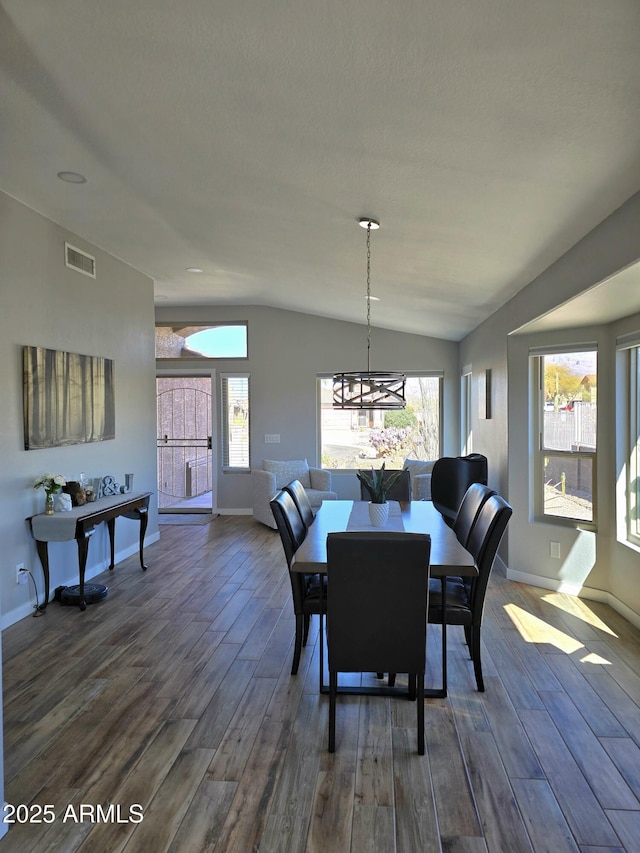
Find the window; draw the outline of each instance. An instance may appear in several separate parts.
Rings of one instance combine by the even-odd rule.
[[[534,361],[537,377],[538,449],[535,455],[536,475],[537,514],[545,518],[561,519],[595,524],[595,484],[597,437],[597,355],[595,349],[586,348],[578,350],[562,348],[535,354]]]
[[[156,352],[156,359],[178,359],[247,358],[247,324],[219,324],[199,325],[183,324],[157,325],[155,330]]]
[[[618,449],[620,470],[625,472],[624,480],[621,484],[624,488],[624,496],[618,505],[624,514],[624,527],[621,518],[618,537],[640,547],[640,361],[640,333],[634,333],[618,339],[617,344],[620,387],[620,398],[625,404],[618,407],[619,424],[618,433],[621,439]]]
[[[233,375],[227,374],[221,376],[221,409],[222,467],[226,470],[250,470],[249,417],[249,375]]]
[[[332,408],[332,377],[319,377],[321,462],[322,467],[336,469],[355,469],[365,467],[379,467],[384,463],[387,468],[401,468],[405,458],[429,460],[440,457],[442,374],[407,376],[405,391],[407,405],[405,409],[396,411],[368,410],[340,410]]]

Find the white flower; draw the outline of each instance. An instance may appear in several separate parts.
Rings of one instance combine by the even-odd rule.
[[[46,472],[34,480],[34,488],[44,487],[46,494],[51,495],[55,494],[66,484],[66,480],[63,475],[50,472]]]

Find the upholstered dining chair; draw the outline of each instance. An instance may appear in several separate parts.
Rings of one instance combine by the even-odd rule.
[[[463,626],[479,692],[484,692],[484,686],[481,662],[481,629],[486,591],[497,551],[512,513],[512,508],[501,496],[494,494],[486,499],[471,530],[466,548],[473,555],[478,574],[475,578],[450,577],[446,579],[446,624]],[[443,615],[441,581],[435,578],[430,580],[428,619],[429,623],[442,624]]]
[[[290,579],[295,620],[295,630],[294,653],[291,674],[295,675],[298,671],[302,648],[307,642],[311,614],[320,614],[320,603],[322,600],[322,611],[326,612],[326,595],[320,595],[320,583],[325,581],[319,574],[311,575],[290,571],[295,553],[306,537],[306,528],[290,493],[281,490],[274,497],[270,503],[276,526],[279,532],[285,554]]]
[[[488,498],[497,492],[482,483],[472,483],[467,490],[463,498],[461,503],[453,525],[453,530],[460,543],[466,548],[471,531],[476,521],[478,514],[484,503]]]
[[[402,469],[400,475],[387,494],[387,499],[406,502],[411,501],[411,478],[409,470]],[[369,501],[372,498],[364,485],[360,480],[360,490],[361,500]],[[383,476],[385,481],[392,475],[399,472],[395,469],[385,469]]]
[[[427,612],[431,539],[429,535],[384,531],[368,532],[328,533],[327,542],[328,595],[327,616],[327,635],[330,703],[329,714],[329,752],[335,752],[336,697],[339,672],[401,672],[409,675],[409,695],[417,700],[417,730],[418,754],[424,754],[424,682],[426,651]]]
[[[283,487],[283,490],[290,494],[296,506],[306,530],[307,530],[314,521],[315,517],[311,504],[306,491],[299,480],[294,479]]]

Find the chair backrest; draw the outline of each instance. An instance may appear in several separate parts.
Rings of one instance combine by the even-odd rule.
[[[511,507],[501,496],[495,494],[487,498],[479,512],[475,523],[471,531],[466,548],[473,556],[479,575],[470,583],[470,594],[471,608],[476,622],[481,618],[487,586],[497,551],[513,511]]]
[[[327,557],[328,573],[327,634],[329,669],[336,672],[394,672],[424,673],[425,662],[429,567],[431,539],[429,535],[394,532],[360,532],[329,533],[327,540]]]
[[[487,485],[487,458],[480,454],[471,454],[465,457],[442,457],[435,462],[432,473],[431,486],[432,498],[434,505],[448,521],[452,524],[455,519],[463,498],[469,486],[475,481]]]
[[[411,488],[410,471],[402,469],[400,475],[387,494],[388,500],[402,501],[406,502],[411,500]],[[361,500],[369,501],[371,498],[369,492],[360,480],[360,490]],[[388,479],[390,475],[398,473],[398,469],[385,469],[383,476],[384,482]]]
[[[472,529],[476,521],[479,512],[485,502],[488,498],[497,493],[487,486],[480,483],[472,483],[467,490],[460,505],[456,518],[453,524],[453,529],[458,539],[463,546],[466,547]]]
[[[306,536],[306,529],[291,495],[284,491],[279,491],[270,502],[271,509],[281,538],[288,566],[290,569],[294,554]]]
[[[284,486],[282,489],[290,494],[296,506],[306,530],[314,521],[314,514],[308,496],[304,487],[300,481],[296,479]]]

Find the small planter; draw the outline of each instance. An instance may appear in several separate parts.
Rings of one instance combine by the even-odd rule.
[[[376,503],[370,502],[368,505],[371,524],[375,527],[382,527],[387,523],[389,512],[389,503]]]

